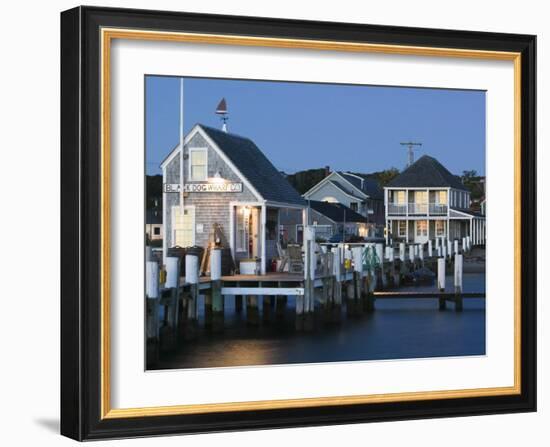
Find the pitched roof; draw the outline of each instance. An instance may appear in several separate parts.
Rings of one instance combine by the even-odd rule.
[[[218,146],[265,200],[301,205],[305,206],[306,202],[301,196],[291,185],[285,177],[278,171],[253,141],[248,138],[234,134],[225,132],[205,125],[198,124],[203,130]]]
[[[345,205],[338,203],[324,202],[311,200],[310,203],[311,208],[335,222],[353,222],[364,223],[366,222],[366,218]]]
[[[432,157],[424,155],[400,174],[387,184],[388,187],[449,187],[461,190],[468,191],[467,187],[463,185],[459,178],[448,171],[439,161]]]
[[[369,196],[370,198],[383,200],[383,192],[379,185],[377,181],[370,177],[366,175],[362,174],[353,174],[348,172],[344,172],[338,171],[338,175],[339,174],[352,184],[358,189]]]

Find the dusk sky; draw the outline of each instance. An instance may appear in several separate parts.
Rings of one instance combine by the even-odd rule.
[[[460,174],[465,170],[476,170],[480,175],[485,175],[485,92],[454,90],[301,83],[184,78],[184,127],[186,134],[197,122],[220,129],[222,123],[214,111],[221,98],[226,97],[229,111],[229,131],[252,139],[277,168],[288,173],[327,166],[334,170],[368,173],[394,167],[403,170],[407,161],[406,148],[399,143],[410,140],[422,143],[422,147],[415,151],[415,159],[425,154],[435,157],[454,174]],[[160,163],[179,142],[179,96],[180,78],[148,76],[146,80],[146,174],[161,174]]]

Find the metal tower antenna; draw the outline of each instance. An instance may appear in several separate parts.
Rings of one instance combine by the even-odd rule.
[[[227,127],[228,115],[227,104],[225,98],[222,98],[216,109],[215,113],[219,115],[222,122],[222,129],[224,132],[228,132]]]
[[[414,146],[422,146],[422,143],[409,141],[407,142],[401,142],[400,145],[405,146],[407,146],[408,150],[408,162],[407,167],[411,166],[414,162]]]

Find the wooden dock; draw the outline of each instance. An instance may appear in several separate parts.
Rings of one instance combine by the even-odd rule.
[[[444,311],[449,303],[453,303],[455,311],[460,312],[463,308],[463,299],[485,298],[485,292],[462,292],[463,253],[469,249],[465,243],[460,251],[460,247],[441,243],[434,251],[431,242],[428,247],[405,247],[402,242],[399,247],[386,247],[385,253],[382,244],[351,248],[348,253],[338,249],[315,254],[313,240],[306,240],[304,246],[305,252],[304,273],[273,272],[262,275],[249,275],[237,274],[222,276],[219,250],[212,250],[210,276],[199,278],[198,257],[189,255],[185,258],[186,268],[186,277],[179,276],[180,266],[175,257],[167,265],[167,276],[163,284],[159,283],[158,266],[147,265],[147,344],[163,350],[175,349],[180,338],[191,340],[198,335],[199,295],[204,296],[204,327],[214,332],[223,332],[224,326],[225,300],[234,296],[236,312],[242,312],[246,305],[246,321],[251,326],[257,326],[285,313],[289,296],[296,296],[295,314],[297,330],[312,330],[316,319],[328,323],[340,323],[343,310],[350,317],[357,317],[375,310],[375,301],[390,299],[436,299],[439,305],[437,309]],[[404,277],[425,268],[435,274],[435,284],[433,292],[405,292],[397,290],[403,283]],[[447,273],[454,273],[454,291],[449,292],[445,285]],[[164,307],[164,321],[159,321],[160,307]]]

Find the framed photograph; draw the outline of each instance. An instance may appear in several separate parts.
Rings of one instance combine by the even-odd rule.
[[[80,7],[61,13],[61,184],[62,221],[61,434],[80,440],[536,411],[536,349],[535,36],[136,10]]]

